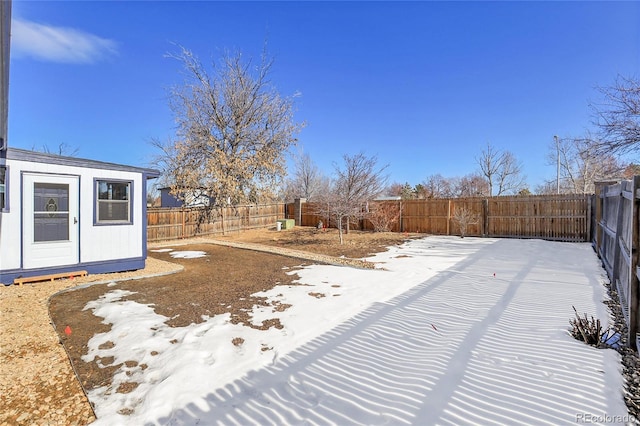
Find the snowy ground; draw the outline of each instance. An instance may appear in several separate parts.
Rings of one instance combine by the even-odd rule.
[[[573,339],[567,331],[574,309],[607,321],[603,271],[589,244],[575,244],[528,240],[431,237],[409,242],[371,258],[385,269],[367,270],[321,265],[308,266],[298,272],[305,286],[279,286],[261,295],[293,306],[282,312],[255,310],[254,322],[277,316],[285,328],[261,331],[229,323],[228,314],[209,318],[203,323],[182,328],[169,328],[150,306],[120,300],[126,293],[118,289],[86,306],[113,326],[110,332],[93,336],[86,359],[115,356],[115,363],[129,361],[115,377],[113,387],[93,390],[89,395],[98,416],[97,424],[342,424],[512,424],[624,423],[628,418],[622,395],[623,387],[619,355],[612,349],[595,349]],[[131,393],[115,393],[116,388],[126,382],[140,383]],[[241,345],[231,343],[236,338],[244,339]]]

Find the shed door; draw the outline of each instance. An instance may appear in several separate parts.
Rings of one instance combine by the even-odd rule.
[[[22,227],[23,267],[27,269],[32,268],[49,267],[71,265],[79,263],[79,246],[78,242],[79,216],[79,182],[78,177],[34,174],[23,174],[23,214]]]

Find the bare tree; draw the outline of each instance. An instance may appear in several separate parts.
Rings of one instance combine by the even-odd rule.
[[[621,154],[640,151],[640,79],[618,76],[613,86],[598,89],[605,99],[600,104],[591,104],[595,117],[595,125],[600,129],[601,137],[598,146],[599,152],[613,152]]]
[[[584,138],[560,138],[550,146],[547,158],[549,164],[557,164],[559,172],[557,185],[551,189],[551,183],[546,190],[551,193],[557,192],[559,186],[561,193],[569,193],[584,194],[593,193],[595,189],[594,183],[598,181],[620,177],[626,165],[621,163],[617,157],[609,152],[604,152],[599,149],[599,143],[588,133]],[[545,190],[544,186],[539,189]]]
[[[394,182],[385,189],[384,193],[389,196],[398,197],[402,199],[413,199],[418,198],[418,187],[412,187],[407,181],[403,184],[396,182]]]
[[[446,178],[439,174],[435,174],[428,177],[421,186],[426,198],[447,198],[468,197],[489,196],[489,188],[488,183],[484,176],[476,173],[472,173],[461,177],[454,177]]]
[[[624,169],[621,176],[623,179],[630,180],[636,175],[640,175],[640,165],[632,163],[629,163]]]
[[[547,194],[555,194],[557,190],[556,186],[556,182],[555,179],[553,180],[547,180],[540,184],[536,185],[535,189],[535,193],[540,195]]]
[[[158,179],[155,180],[154,185],[158,188],[170,188],[175,183],[175,179],[172,175],[174,166],[173,161],[176,155],[176,144],[173,140],[173,138],[168,138],[165,142],[157,138],[152,138],[148,141],[150,145],[157,150],[151,161],[153,167],[160,171],[160,175]]]
[[[314,201],[322,195],[320,194],[327,193],[330,189],[330,179],[322,173],[322,172],[312,160],[309,155],[305,153],[301,153],[295,157],[294,172],[291,178],[286,181],[285,198],[289,200],[296,198],[305,198],[309,201]]]
[[[444,177],[440,174],[429,175],[422,184],[424,190],[425,198],[448,198],[454,196],[454,191],[453,187],[454,179],[449,179]]]
[[[476,173],[472,173],[459,178],[454,178],[451,183],[452,187],[452,192],[454,197],[477,197],[490,196],[491,192],[488,182],[482,175]]]
[[[366,215],[366,203],[381,194],[384,189],[387,178],[383,173],[387,166],[377,167],[377,157],[367,157],[363,152],[352,156],[344,154],[342,167],[335,165],[335,178],[330,192],[319,205],[318,213],[325,216],[332,217],[336,220],[341,244],[343,243],[343,227],[346,227],[348,233],[350,219],[360,219]]]
[[[389,185],[388,186],[384,191],[385,195],[395,197],[401,197],[405,185],[398,182],[394,182]]]
[[[173,56],[183,64],[186,75],[186,82],[170,90],[170,104],[177,124],[176,137],[166,143],[154,142],[161,152],[155,163],[163,163],[163,168],[169,177],[173,194],[179,197],[196,190],[204,190],[212,201],[211,207],[219,207],[247,202],[256,202],[273,196],[285,173],[285,156],[288,149],[297,142],[295,136],[302,128],[304,124],[294,122],[293,99],[281,97],[269,81],[272,62],[265,54],[255,67],[251,60],[245,62],[241,53],[225,54],[218,63],[212,63],[211,71],[205,67],[191,51],[182,47],[180,52]]]
[[[159,207],[161,199],[159,191],[152,185],[151,184],[147,193],[147,206],[154,207]]]
[[[501,151],[496,149],[488,143],[486,149],[482,151],[481,156],[477,158],[477,162],[480,167],[482,175],[487,179],[489,187],[489,196],[500,195],[511,193],[516,193],[522,189],[525,185],[525,180],[522,174],[522,165],[510,151]]]

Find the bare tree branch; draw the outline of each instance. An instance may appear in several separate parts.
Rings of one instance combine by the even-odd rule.
[[[79,148],[70,146],[66,143],[62,142],[58,146],[57,150],[51,150],[47,144],[43,145],[41,149],[36,149],[35,146],[32,149],[32,151],[39,151],[47,154],[51,154],[61,156],[72,157],[76,157],[79,152]]]
[[[613,86],[598,89],[604,97],[603,102],[596,104],[591,104],[595,116],[594,123],[601,131],[601,139],[598,144],[599,153],[612,152],[622,154],[640,151],[640,81],[634,78],[627,78],[618,76]]]

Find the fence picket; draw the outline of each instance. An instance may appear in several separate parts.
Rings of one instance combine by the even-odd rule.
[[[562,194],[560,195],[530,196],[522,197],[513,196],[484,198],[430,199],[395,201],[380,201],[376,203],[401,203],[401,216],[393,231],[426,233],[440,235],[457,235],[460,231],[453,217],[457,209],[465,208],[479,217],[478,223],[470,226],[466,235],[479,236],[529,238],[539,238],[551,240],[585,242],[591,240],[590,215],[591,194]],[[327,226],[335,226],[330,218],[324,218],[315,213],[320,210],[312,203],[303,204],[301,223],[304,226],[315,226],[321,219]],[[365,219],[361,225],[364,230],[373,230],[373,225]]]
[[[285,206],[281,203],[231,207],[220,210],[201,208],[151,208],[147,210],[147,238],[148,242],[187,238],[196,236],[215,235],[222,235],[226,233],[271,226],[275,226],[276,221],[285,217]]]

